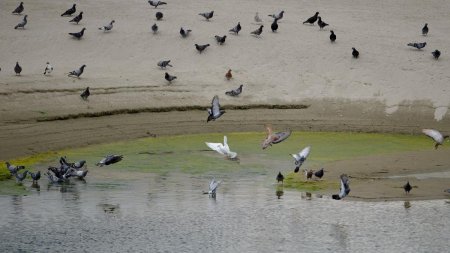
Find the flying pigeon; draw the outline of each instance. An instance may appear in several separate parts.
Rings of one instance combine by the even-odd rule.
[[[17,7],[16,8],[12,13],[13,14],[20,14],[22,13],[24,9],[23,2],[20,2],[19,6]]]
[[[83,16],[82,17],[83,12],[80,12],[79,14],[69,21],[69,22],[73,22],[77,24],[82,20]]]
[[[238,22],[238,24],[236,26],[229,30],[229,32],[231,32],[235,34],[236,35],[238,35],[239,31],[240,33],[241,27],[240,22]]]
[[[291,154],[291,156],[295,159],[296,171],[294,172],[298,172],[298,170],[300,167],[304,162],[307,158],[310,152],[311,148],[310,146],[307,146],[297,154]]]
[[[265,26],[261,25],[258,29],[250,33],[253,35],[257,36],[261,35],[262,31],[263,31],[263,27]]]
[[[411,192],[412,187],[409,182],[408,180],[407,182],[403,187],[405,191],[405,194],[409,194],[410,190]]]
[[[206,48],[210,46],[210,44],[206,44],[202,45],[195,44],[195,46],[198,52],[199,50],[199,53],[202,53]]]
[[[435,142],[435,146],[434,144],[435,149],[437,149],[439,145],[443,145],[444,140],[450,137],[448,136],[450,135],[445,135],[445,136],[441,134],[438,130],[432,129],[422,129],[422,133],[423,133],[434,140]]]
[[[170,63],[171,60],[162,60],[158,62],[157,65],[158,66],[162,69],[168,67],[166,66],[173,67]]]
[[[227,36],[226,35],[222,36],[215,35],[215,38],[218,44],[223,45],[225,42]]]
[[[211,107],[206,111],[208,111],[208,115],[207,122],[212,121],[210,120],[214,121],[224,114],[225,112],[224,110],[220,110],[219,97],[216,95],[215,94],[211,103]]]
[[[322,168],[318,171],[314,172],[314,176],[320,179],[324,176],[324,169]]]
[[[87,100],[90,95],[90,90],[88,86],[80,95],[80,96],[83,100]]]
[[[416,48],[420,50],[421,49],[425,47],[427,43],[425,42],[421,43],[408,43],[407,46],[415,47]]]
[[[170,83],[178,77],[174,76],[173,76],[169,74],[166,72],[165,73],[165,79]]]
[[[18,183],[20,183],[25,179],[28,172],[28,170],[26,170],[22,173],[16,173],[15,175],[17,184]]]
[[[348,176],[346,174],[342,174],[340,177],[341,181],[340,192],[341,193],[332,195],[332,198],[336,200],[338,200],[342,199],[350,193],[349,182]]]
[[[436,50],[432,52],[433,57],[437,60],[438,60],[439,56],[440,58],[441,52],[440,51],[436,49]]]
[[[51,66],[49,62],[47,62],[46,65],[45,69],[43,74],[45,74],[43,75],[49,74],[53,71],[53,67]]]
[[[271,28],[272,32],[276,32],[278,28],[278,22],[277,24],[278,19],[276,17],[271,25]]]
[[[12,165],[8,162],[4,162],[6,163],[6,167],[9,171],[11,175],[15,175],[18,171],[25,168],[24,166],[18,166]]]
[[[357,51],[353,46],[352,48],[352,55],[354,58],[358,58],[359,56],[359,51]]]
[[[148,2],[150,5],[155,7],[156,8],[160,5],[166,5],[167,3],[162,1],[156,0],[149,0]]]
[[[261,146],[263,150],[270,146],[272,146],[272,144],[277,144],[287,139],[291,134],[291,130],[283,132],[279,132],[273,133],[273,131],[272,126],[268,125],[265,125],[266,129],[267,135],[263,142]]]
[[[29,15],[25,15],[23,18],[23,20],[14,27],[14,29],[21,28],[23,28],[24,30],[26,23],[27,25],[27,16]]]
[[[101,167],[106,165],[110,165],[118,162],[122,160],[123,159],[123,155],[108,155],[99,162],[96,165]]]
[[[212,12],[199,13],[198,15],[202,16],[208,21],[213,17],[214,11],[210,11]]]
[[[161,12],[157,12],[155,15],[155,16],[158,21],[162,19],[163,17],[163,13]]]
[[[158,29],[158,27],[156,23],[154,24],[153,24],[151,28],[153,32],[153,33],[157,33]]]
[[[112,20],[109,24],[102,27],[97,28],[100,30],[104,30],[102,31],[107,32],[110,31],[113,27],[114,22],[115,24],[115,20]]]
[[[180,33],[183,38],[187,37],[192,30],[188,29],[184,29],[182,26],[180,29]]]
[[[30,172],[29,173],[33,181],[33,184],[37,183],[37,181],[41,178],[41,174],[39,170],[38,172],[34,173]]]
[[[70,35],[74,37],[74,38],[81,39],[83,37],[84,33],[84,32],[86,29],[87,28],[83,28],[80,32],[74,33],[67,33]]]
[[[225,78],[228,80],[230,80],[232,77],[231,69],[229,69],[225,75]]]
[[[428,25],[426,22],[424,26],[422,29],[422,35],[425,36],[427,35],[429,31]]]
[[[75,76],[79,78],[84,71],[84,69],[86,66],[87,65],[82,65],[80,68],[73,71],[69,72],[68,76]]]
[[[330,25],[328,24],[323,21],[322,20],[320,16],[318,18],[318,24],[320,28],[321,29],[325,28],[323,27]]]
[[[62,16],[70,16],[74,13],[76,12],[76,4],[72,4],[74,5],[69,9],[67,10],[62,14],[60,15]]]
[[[335,42],[336,38],[336,36],[333,30],[331,30],[330,33],[331,33],[330,36],[331,37],[329,37],[331,42]]]
[[[284,178],[283,174],[280,172],[279,172],[276,178],[278,184],[280,181],[283,185]]]
[[[225,156],[230,159],[236,159],[237,155],[237,153],[231,151],[227,143],[227,136],[224,136],[224,143],[215,143],[205,142],[206,145],[211,149]]]
[[[283,18],[284,11],[282,11],[278,14],[272,14],[267,16],[269,16],[275,19],[279,20]]]
[[[262,22],[261,17],[260,19],[259,15],[257,11],[254,17],[254,21],[258,23]]]
[[[314,24],[318,18],[319,12],[316,12],[315,15],[309,18],[305,21],[304,20],[303,24],[307,23],[312,24]]]
[[[229,96],[238,96],[242,93],[242,89],[243,85],[242,84],[237,88],[235,89],[230,91],[226,91],[225,94]]]
[[[16,64],[14,68],[14,70],[16,74],[16,75],[20,75],[22,71],[22,67],[20,66],[18,62],[16,62]]]

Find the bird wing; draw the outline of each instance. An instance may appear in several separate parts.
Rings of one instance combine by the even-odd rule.
[[[220,108],[219,99],[217,95],[215,96],[214,97],[212,101],[212,115],[216,117],[220,115]]]
[[[230,149],[227,142],[227,136],[224,136],[223,150],[227,155],[230,151]]]
[[[426,135],[431,138],[438,143],[442,144],[444,140],[443,135],[438,131],[434,129],[422,129],[422,132]]]
[[[223,144],[221,143],[213,143],[205,142],[206,145],[211,149],[223,155],[225,155],[227,154],[223,152]]]
[[[210,192],[212,193],[216,191],[219,186],[221,182],[222,181],[217,181],[213,178],[210,183],[209,188]]]
[[[349,180],[347,175],[343,174],[340,176],[341,180],[341,184],[339,196],[340,198],[344,198],[350,191],[349,184]]]
[[[297,154],[291,154],[292,157],[297,161],[298,161],[302,158]]]
[[[276,136],[276,140],[275,138],[272,143],[276,144],[281,142],[288,138],[291,134],[292,131],[290,129],[289,131],[283,132],[278,132],[274,134]]]
[[[308,156],[310,152],[311,148],[312,147],[308,146],[306,147],[298,154],[300,158],[302,158],[306,159]]]

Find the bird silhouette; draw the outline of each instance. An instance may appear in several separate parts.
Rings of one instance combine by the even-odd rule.
[[[170,63],[171,60],[162,60],[158,62],[157,65],[158,66],[162,69],[164,68],[164,70],[167,66],[172,67],[173,67]]]
[[[156,12],[155,16],[158,21],[162,19],[163,17],[163,13],[161,12]]]
[[[320,179],[324,176],[324,170],[322,167],[321,169],[315,172],[314,171],[314,176]]]
[[[201,53],[208,47],[210,46],[210,44],[206,44],[202,45],[195,44],[195,47],[198,52]]]
[[[214,13],[214,11],[209,12],[199,13],[198,15],[202,16],[208,21],[213,17]]]
[[[20,66],[18,62],[16,62],[16,64],[14,68],[14,70],[16,74],[16,75],[20,75],[22,71],[22,67]]]
[[[332,198],[336,200],[340,200],[342,199],[350,193],[349,180],[347,175],[346,174],[342,174],[340,177],[341,187],[340,185],[340,190],[339,194],[336,194],[332,195]]]
[[[170,83],[178,77],[171,75],[166,72],[165,73],[165,80],[166,80]]]
[[[73,71],[69,72],[68,76],[74,76],[78,78],[81,76],[82,73],[83,75],[84,69],[86,66],[87,65],[82,65],[80,68]]]
[[[274,133],[271,125],[267,125],[265,126],[267,135],[265,139],[263,141],[261,146],[263,150],[267,148],[273,144],[277,144],[280,143],[285,140],[291,135],[291,131],[279,132]]]
[[[156,8],[160,5],[166,5],[167,3],[162,1],[156,0],[149,0],[148,3],[152,6]]]
[[[243,85],[242,84],[237,88],[235,89],[230,91],[226,91],[225,94],[229,96],[239,96],[242,92]]]
[[[423,133],[434,140],[435,144],[434,146],[436,150],[439,146],[439,145],[443,145],[445,139],[449,138],[449,135],[444,135],[437,130],[433,129],[422,129],[422,133]]]
[[[407,182],[403,187],[405,191],[405,194],[409,194],[412,188],[412,187],[409,182],[408,180]]]
[[[25,25],[27,24],[27,16],[29,15],[25,15],[20,23],[19,23],[13,28],[15,29],[20,28],[25,29]]]
[[[73,6],[67,10],[62,14],[60,15],[63,16],[70,16],[74,13],[76,12],[76,4],[73,4]]]
[[[17,8],[11,13],[14,14],[20,14],[22,13],[24,9],[23,2],[20,2],[19,6],[15,7]]]
[[[304,20],[303,24],[310,23],[308,24],[313,24],[317,21],[319,13],[320,12],[316,12],[315,15],[309,18],[305,21]]]
[[[80,95],[81,98],[86,101],[90,95],[90,89],[88,86]]]
[[[84,32],[86,29],[87,28],[83,28],[80,32],[74,33],[67,33],[72,36],[74,37],[72,38],[81,39],[83,37],[84,33]]]
[[[154,24],[153,24],[151,28],[153,32],[153,33],[157,33],[158,29],[158,27],[156,23]]]
[[[239,35],[238,34],[242,28],[240,24],[240,22],[238,22],[238,24],[236,26],[229,30],[229,32],[231,32],[235,34],[235,35]]]
[[[283,174],[280,172],[279,172],[276,178],[278,184],[280,181],[283,185],[284,178]]]
[[[261,25],[257,30],[251,32],[251,34],[256,36],[260,36],[263,30],[263,27],[265,26]]]
[[[273,18],[278,20],[282,19],[284,14],[284,10],[282,11],[278,14],[271,14],[267,16],[269,16]]]
[[[232,77],[231,69],[229,69],[225,75],[225,78],[228,80],[230,80]]]
[[[69,22],[73,22],[77,24],[82,20],[83,16],[83,12],[80,12],[79,14],[69,21]]]
[[[359,56],[359,51],[357,50],[353,47],[352,48],[352,55],[354,58],[358,58]]]
[[[422,29],[422,35],[425,36],[427,35],[429,31],[428,25],[426,22],[424,26]]]
[[[189,35],[192,30],[188,29],[184,29],[182,26],[180,29],[180,35],[184,38],[186,38],[188,35],[189,37]]]
[[[278,22],[277,24],[278,19],[276,17],[271,25],[271,28],[272,32],[276,32],[278,28]]]
[[[223,115],[226,112],[223,110],[221,110],[219,101],[219,97],[216,95],[215,94],[211,103],[211,107],[209,108],[208,109],[208,115],[207,122],[212,121],[214,121]]]
[[[322,20],[320,16],[318,18],[318,24],[320,28],[321,29],[322,29],[327,26],[330,24],[328,24],[323,21]]]
[[[215,35],[216,42],[220,45],[223,45],[225,42],[227,36],[226,35],[222,36]]]
[[[440,58],[441,52],[440,51],[436,49],[436,50],[432,52],[433,57],[437,60],[438,60],[439,56]]]
[[[333,30],[331,30],[330,33],[331,33],[330,36],[331,37],[329,37],[331,42],[335,42],[336,38],[336,36]]]
[[[420,50],[421,49],[425,47],[427,43],[425,42],[421,42],[423,43],[408,43],[407,46],[415,47],[416,48]]]
[[[45,69],[43,74],[45,74],[43,75],[49,74],[53,71],[53,67],[51,66],[49,62],[47,62],[46,65]]]
[[[113,25],[115,22],[115,20],[112,20],[109,24],[98,28],[100,30],[104,30],[102,31],[107,32],[111,30],[112,30],[113,26]]]

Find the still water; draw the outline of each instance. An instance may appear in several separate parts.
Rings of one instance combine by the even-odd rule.
[[[48,185],[46,178],[41,179],[39,190],[33,188],[27,196],[0,196],[0,252],[411,252],[448,252],[450,245],[450,203],[446,200],[403,202],[380,202],[336,201],[327,196],[308,196],[304,193],[285,189],[280,199],[276,195],[277,188],[271,175],[238,173],[230,175],[215,175],[224,183],[219,187],[216,200],[201,193],[207,188],[211,175],[196,175],[180,173],[168,173],[156,175],[143,173],[134,178],[96,176],[94,171],[85,182],[73,180],[67,185]],[[29,181],[24,184],[29,187]]]

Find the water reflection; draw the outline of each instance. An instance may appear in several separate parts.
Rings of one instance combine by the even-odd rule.
[[[284,189],[283,185],[277,185],[276,190],[276,195],[278,199],[282,199],[280,198],[284,195],[284,191],[283,187]]]

